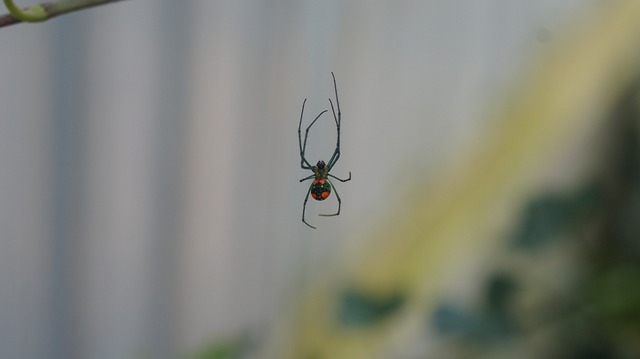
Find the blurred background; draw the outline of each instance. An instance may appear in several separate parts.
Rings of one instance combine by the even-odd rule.
[[[568,0],[520,1],[217,1],[131,0],[65,15],[41,24],[22,24],[0,29],[0,332],[0,358],[200,358],[402,358],[640,358],[640,71],[640,2]],[[336,208],[336,198],[307,204],[307,221],[318,228],[314,230],[301,223],[302,204],[309,184],[297,181],[311,173],[300,168],[296,129],[303,99],[308,98],[303,121],[307,125],[333,98],[332,70],[336,76],[342,114],[342,155],[331,174],[354,179],[336,185],[343,202],[340,217],[317,217]],[[307,157],[311,163],[330,158],[336,143],[332,116],[324,116],[311,130]]]

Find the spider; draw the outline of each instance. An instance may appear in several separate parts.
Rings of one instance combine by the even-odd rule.
[[[320,214],[320,216],[336,216],[340,214],[341,203],[341,199],[335,187],[329,179],[330,177],[339,181],[344,182],[351,180],[351,171],[347,179],[341,179],[331,174],[331,170],[338,160],[340,156],[340,136],[341,114],[338,97],[336,81],[334,73],[332,72],[336,102],[335,109],[331,98],[329,98],[331,108],[337,129],[337,143],[333,154],[327,164],[321,160],[313,167],[305,157],[306,146],[309,130],[315,123],[327,110],[322,111],[311,123],[305,130],[304,142],[302,141],[301,128],[305,105],[307,98],[303,101],[298,130],[300,156],[301,158],[301,169],[310,170],[314,173],[300,180],[301,183],[306,180],[313,179],[305,197],[302,214],[302,222],[314,229],[316,228],[305,221],[305,213],[309,195],[314,199],[318,201],[322,201],[328,198],[333,188],[338,202],[338,208],[336,213],[332,214]]]

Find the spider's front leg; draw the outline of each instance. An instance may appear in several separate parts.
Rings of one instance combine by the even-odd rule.
[[[304,111],[305,106],[307,99],[304,99],[303,103],[300,117],[299,122],[298,132],[299,142],[299,151],[301,159],[301,167],[304,169],[311,169],[311,166],[304,156],[304,152],[302,144],[301,133],[301,125],[303,117]],[[305,138],[305,148],[306,146],[306,136]]]
[[[341,111],[339,103],[339,98],[337,90],[337,85],[334,73],[332,71],[332,75],[334,86],[334,91],[336,99],[336,104],[335,108],[332,101],[330,97],[329,99],[330,105],[336,126],[337,130],[337,139],[336,148],[333,154],[328,163],[328,170],[330,171],[333,167],[340,157],[340,143],[341,121]],[[337,113],[335,112],[337,108]]]
[[[302,141],[301,131],[301,127],[304,111],[305,104],[307,99],[306,98],[303,102],[299,123],[298,131],[299,143],[299,148],[301,160],[301,168],[310,170],[314,167],[306,160],[305,156],[307,140],[309,131],[311,127],[327,110],[322,111],[311,123],[306,129],[305,134],[304,145]]]

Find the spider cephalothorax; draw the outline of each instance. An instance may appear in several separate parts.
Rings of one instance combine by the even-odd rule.
[[[305,130],[304,142],[302,141],[301,130],[302,121],[306,99],[303,102],[298,131],[300,155],[301,157],[301,167],[307,170],[311,170],[313,174],[300,180],[300,182],[311,179],[314,179],[308,191],[303,204],[302,221],[311,228],[316,228],[307,223],[305,219],[306,204],[310,195],[314,199],[320,201],[324,200],[329,197],[333,188],[338,202],[338,209],[336,213],[332,214],[319,214],[322,216],[336,216],[340,214],[341,200],[337,191],[329,179],[330,177],[343,182],[351,180],[351,171],[347,179],[341,179],[329,173],[340,157],[340,136],[341,114],[339,103],[335,75],[332,73],[336,98],[336,105],[335,109],[331,99],[329,99],[337,130],[337,142],[336,147],[332,156],[327,164],[322,160],[318,161],[316,165],[312,166],[305,158],[305,154],[308,135],[310,129],[314,124],[327,110],[322,111],[311,123]]]
[[[323,175],[326,177],[327,172],[325,162],[321,160],[317,162],[317,163],[312,170],[313,171],[315,175]]]

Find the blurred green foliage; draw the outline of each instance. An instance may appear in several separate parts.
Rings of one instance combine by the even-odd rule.
[[[232,340],[221,342],[215,342],[201,349],[196,353],[190,355],[186,359],[238,359],[245,358],[250,347],[249,340],[245,337],[240,337]]]
[[[603,155],[602,170],[588,180],[589,184],[568,193],[544,193],[524,205],[519,221],[508,242],[512,249],[506,255],[536,258],[559,251],[574,268],[575,275],[564,277],[566,291],[555,292],[537,282],[531,282],[499,272],[488,277],[483,288],[482,301],[470,309],[444,303],[431,315],[430,323],[442,337],[452,339],[454,344],[449,347],[456,358],[492,358],[509,340],[511,351],[523,353],[544,353],[544,358],[595,359],[623,359],[640,358],[640,97],[639,86],[635,85],[622,96],[610,115],[610,124],[613,128],[609,154]],[[538,302],[543,304],[524,314],[515,312],[514,303],[519,301],[520,289],[526,289],[545,299]],[[531,259],[521,270],[525,273],[542,264],[536,259]],[[553,246],[561,240],[573,242],[571,246]],[[550,283],[561,279],[547,278]]]
[[[405,296],[400,293],[396,293],[389,296],[381,297],[367,294],[352,288],[344,290],[340,297],[338,315],[340,324],[346,327],[360,327],[372,325],[383,320],[401,308],[405,301]]]
[[[510,338],[518,332],[517,326],[510,312],[511,303],[517,288],[514,280],[507,273],[496,273],[488,280],[484,289],[486,296],[477,311],[470,311],[458,306],[450,304],[444,304],[437,308],[432,319],[432,324],[439,333],[445,335],[454,335],[460,340],[477,344],[486,344]]]
[[[581,224],[589,215],[602,206],[604,199],[604,195],[602,186],[594,184],[567,195],[554,193],[544,194],[528,203],[523,211],[519,225],[511,239],[515,246],[524,249],[532,249],[541,247],[557,238],[564,238],[561,235]]]

